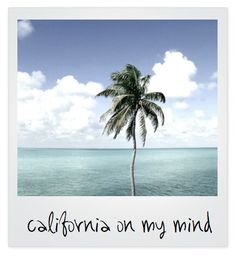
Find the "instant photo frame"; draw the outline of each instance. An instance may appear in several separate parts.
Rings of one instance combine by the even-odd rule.
[[[227,222],[228,218],[227,197],[227,10],[223,8],[55,8],[9,8],[9,15],[9,245],[13,247],[156,247],[222,247],[227,245]],[[217,185],[217,195],[213,196],[19,196],[17,189],[17,56],[17,20],[217,20],[217,32],[218,102],[217,112],[218,116]]]

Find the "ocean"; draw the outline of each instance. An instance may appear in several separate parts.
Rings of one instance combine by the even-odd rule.
[[[131,194],[130,180],[130,164],[132,153],[132,149],[62,149],[40,148],[18,148],[18,196],[128,196]],[[136,195],[141,196],[217,196],[217,148],[193,148],[159,149],[144,149],[137,149],[135,168],[136,190]]]

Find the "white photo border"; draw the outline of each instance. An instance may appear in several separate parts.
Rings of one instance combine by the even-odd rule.
[[[227,138],[227,123],[228,119],[227,100],[227,23],[227,8],[221,8],[149,8],[106,7],[92,8],[47,8],[38,7],[34,8],[9,8],[9,194],[9,246],[47,246],[70,247],[85,246],[96,247],[181,247],[226,246],[228,242],[228,220],[227,159],[228,155]],[[40,196],[34,197],[17,195],[17,76],[17,23],[18,19],[56,19],[61,20],[65,19],[98,20],[112,19],[149,20],[163,19],[170,20],[176,19],[189,20],[213,19],[218,21],[218,51],[217,56],[218,66],[218,173],[217,196],[164,196],[110,197],[58,196],[48,197]],[[157,233],[145,234],[141,232],[118,232],[114,230],[108,233],[98,233],[90,232],[77,234],[73,232],[66,237],[58,234],[40,233],[32,233],[27,230],[27,224],[30,219],[41,219],[46,220],[52,210],[59,216],[65,209],[68,213],[68,218],[89,219],[94,219],[98,218],[107,221],[109,225],[115,226],[114,222],[121,220],[132,220],[135,226],[139,223],[141,219],[159,220],[165,220],[167,224],[176,219],[186,219],[190,218],[205,219],[207,210],[209,213],[213,230],[212,234],[202,234],[201,232],[192,234],[168,234],[169,228],[166,229],[167,233],[165,238],[159,239]]]

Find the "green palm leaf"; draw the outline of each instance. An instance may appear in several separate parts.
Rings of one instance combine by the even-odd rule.
[[[127,105],[132,105],[133,102],[134,104],[134,100],[135,96],[132,94],[123,94],[118,96],[113,99],[112,111],[114,112],[120,109],[122,106]]]
[[[148,100],[157,101],[159,101],[165,103],[165,97],[163,93],[159,92],[150,92],[152,93],[148,93],[144,95],[144,98]]]
[[[142,102],[142,106],[146,107],[148,110],[152,110],[153,112],[157,113],[158,117],[159,116],[161,120],[161,124],[164,125],[164,123],[165,119],[164,114],[161,107],[155,103],[145,99],[142,99],[141,104]]]
[[[102,122],[106,120],[108,116],[112,114],[112,109],[111,108],[109,109],[104,113],[100,116],[100,122]]]
[[[145,145],[147,132],[145,118],[145,114],[142,109],[140,109],[139,116],[140,132],[141,140],[142,138],[143,148]]]
[[[113,138],[116,138],[117,134],[117,132],[121,132],[119,131],[124,127],[128,120],[129,115],[131,111],[131,108],[128,106],[125,107],[115,112],[110,118],[106,124],[104,128],[103,133],[107,132],[107,135],[109,135],[114,132],[115,132],[115,137]]]
[[[145,76],[144,76],[140,78],[140,83],[141,95],[145,94],[147,91],[151,76],[149,75]]]
[[[149,118],[154,128],[154,132],[156,131],[159,125],[159,123],[157,115],[149,106],[142,102],[141,107],[142,105],[142,109],[146,117]]]

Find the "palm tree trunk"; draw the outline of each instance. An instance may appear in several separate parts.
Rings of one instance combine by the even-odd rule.
[[[136,195],[135,180],[134,171],[134,167],[136,155],[136,135],[135,131],[136,123],[136,115],[138,110],[136,108],[135,115],[133,129],[132,136],[133,134],[133,152],[131,164],[130,168],[131,182],[131,195],[134,196]]]
[[[136,139],[134,135],[133,140],[133,151],[132,160],[130,168],[131,178],[131,195],[134,196],[135,196],[136,192],[135,185],[134,168],[135,161],[136,155]]]

